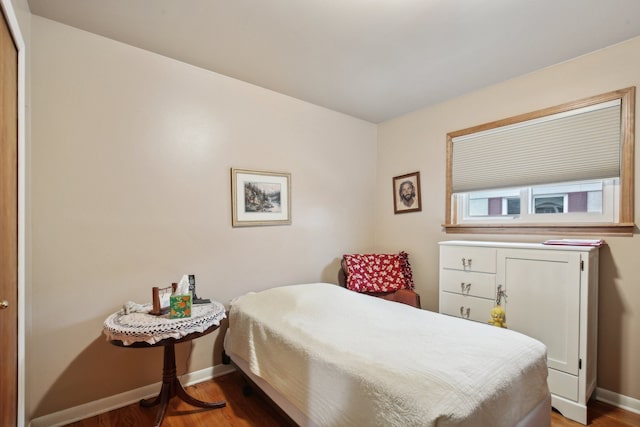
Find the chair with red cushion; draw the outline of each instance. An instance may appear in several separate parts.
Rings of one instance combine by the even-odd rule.
[[[339,284],[353,291],[409,305],[421,309],[420,296],[414,290],[411,268],[408,259],[408,254],[401,252],[397,254],[347,254],[343,255],[339,277]]]

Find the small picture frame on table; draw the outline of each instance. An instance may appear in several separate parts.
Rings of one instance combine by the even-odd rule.
[[[176,291],[177,287],[177,283],[172,283],[171,286],[163,287],[164,288],[156,287],[152,287],[152,309],[149,313],[158,316],[168,313],[170,310],[170,299],[172,294]]]
[[[393,177],[393,189],[394,211],[395,214],[414,212],[421,211],[421,199],[420,176],[420,172],[415,172]]]

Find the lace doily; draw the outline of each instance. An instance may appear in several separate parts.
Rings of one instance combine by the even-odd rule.
[[[126,346],[138,342],[146,342],[152,345],[167,338],[179,339],[193,333],[203,332],[214,325],[219,325],[221,320],[226,317],[224,306],[215,300],[208,304],[197,304],[192,306],[192,316],[188,318],[170,319],[168,315],[160,316],[137,312],[126,314],[122,311],[112,314],[104,321],[103,330],[109,341],[119,340]]]

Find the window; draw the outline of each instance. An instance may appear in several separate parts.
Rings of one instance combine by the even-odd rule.
[[[445,228],[447,232],[470,233],[482,232],[491,233],[558,233],[585,234],[589,233],[631,235],[633,231],[633,176],[634,112],[635,88],[628,88],[579,101],[447,134],[447,203]]]

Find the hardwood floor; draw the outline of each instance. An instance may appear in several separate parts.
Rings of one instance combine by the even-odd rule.
[[[281,427],[293,425],[290,420],[258,393],[253,393],[247,396],[242,393],[245,383],[239,372],[234,372],[223,376],[188,387],[188,393],[198,399],[209,401],[227,400],[227,406],[220,409],[206,410],[195,408],[174,397],[170,403],[162,427],[201,427],[210,426],[233,427]],[[65,427],[136,427],[153,425],[157,407],[143,408],[136,403],[125,407],[70,424]],[[640,427],[640,414],[634,414],[598,401],[592,401],[589,405],[589,426],[598,427]],[[583,425],[567,419],[556,413],[552,412],[552,427],[578,427]]]
[[[218,377],[214,380],[205,381],[185,388],[187,392],[195,398],[205,401],[215,401],[226,400],[227,404],[224,408],[208,410],[194,407],[174,397],[170,402],[161,427],[280,427],[293,425],[286,416],[273,406],[258,393],[252,393],[247,396],[243,395],[243,389],[246,384],[240,373],[238,371]],[[137,403],[83,420],[68,425],[68,427],[105,427],[109,426],[126,427],[137,427],[152,426],[156,418],[157,406],[145,409]]]
[[[640,414],[632,413],[596,400],[591,400],[588,405],[588,426],[599,427],[640,427]],[[552,413],[552,427],[578,427],[583,425],[563,417],[554,411]]]

